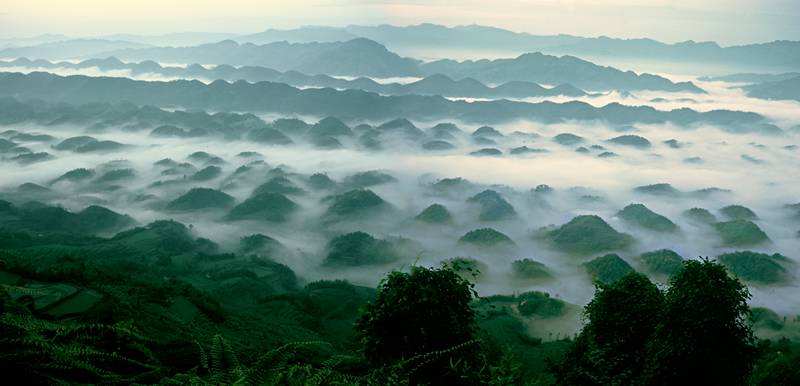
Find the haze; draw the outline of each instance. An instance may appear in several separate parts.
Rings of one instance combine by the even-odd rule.
[[[305,25],[327,25],[331,26],[388,24],[407,25],[428,22],[453,26],[473,24],[489,25],[517,31],[545,35],[564,33],[585,36],[605,36],[629,38],[647,37],[668,42],[713,40],[726,45],[786,39],[790,40],[800,38],[800,8],[795,0],[712,0],[701,2],[686,0],[671,1],[667,0],[514,0],[492,1],[490,6],[484,1],[378,1],[356,0],[335,1],[237,0],[226,1],[223,8],[218,1],[160,1],[154,0],[128,1],[77,0],[70,1],[34,0],[28,1],[12,0],[0,5],[0,37],[22,37],[48,33],[61,33],[73,36],[93,36],[117,33],[156,34],[195,31],[238,33],[253,33],[269,28],[294,28]]]

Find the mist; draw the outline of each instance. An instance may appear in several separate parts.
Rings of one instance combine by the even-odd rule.
[[[352,140],[344,138],[342,149],[321,150],[300,137],[292,146],[265,145],[246,140],[227,141],[213,138],[175,139],[151,137],[149,127],[131,132],[112,128],[102,132],[87,131],[84,127],[19,124],[1,128],[28,133],[46,133],[57,138],[45,143],[20,143],[34,152],[47,151],[56,158],[20,167],[7,160],[3,165],[2,189],[14,200],[16,186],[29,182],[44,185],[71,169],[82,167],[100,171],[123,167],[135,169],[136,177],[109,193],[78,184],[60,183],[48,202],[75,211],[94,203],[131,216],[140,224],[171,218],[191,226],[197,235],[213,240],[226,250],[235,251],[239,238],[259,232],[279,240],[293,252],[278,258],[306,280],[343,278],[358,284],[375,286],[387,271],[412,264],[433,266],[456,256],[473,257],[488,267],[477,282],[477,290],[483,295],[542,290],[570,303],[583,305],[591,298],[595,287],[580,265],[593,256],[577,258],[560,253],[533,237],[538,228],[563,224],[579,214],[597,214],[617,230],[635,236],[636,244],[620,255],[636,267],[635,256],[648,251],[670,248],[686,258],[711,257],[741,248],[723,247],[712,229],[692,223],[681,212],[696,206],[715,212],[728,204],[744,205],[758,214],[757,224],[769,235],[771,242],[746,249],[770,253],[781,253],[793,259],[800,248],[796,224],[783,205],[796,203],[800,190],[794,173],[800,166],[796,148],[784,148],[799,142],[796,133],[782,136],[737,135],[712,127],[682,127],[671,125],[636,125],[621,134],[620,128],[597,123],[544,124],[524,121],[494,127],[503,134],[492,145],[475,144],[469,134],[478,127],[455,121],[464,134],[456,136],[454,150],[431,153],[402,138],[386,138],[380,151],[360,151]],[[310,174],[323,172],[338,183],[357,172],[379,170],[395,177],[397,181],[368,187],[392,205],[398,215],[324,225],[320,220],[326,209],[325,197],[336,192],[313,192],[291,197],[302,209],[285,224],[256,221],[223,221],[224,211],[169,213],[162,206],[194,187],[221,189],[242,203],[256,186],[269,180],[267,173],[277,166],[301,188]],[[404,238],[412,241],[400,260],[392,264],[339,269],[322,266],[329,238],[352,231],[365,231],[379,238]],[[221,176],[201,183],[164,175],[153,163],[167,157],[183,163],[196,151],[204,151],[224,159]],[[638,202],[676,222],[681,231],[667,236],[640,228],[615,217],[620,208]],[[800,309],[797,280],[783,286],[753,287],[753,305],[769,307],[780,313],[792,313]],[[498,191],[519,214],[512,220],[479,221],[477,207],[466,199],[488,188]],[[88,134],[100,140],[113,140],[128,146],[122,152],[81,154],[50,147],[66,138]],[[497,249],[465,246],[457,241],[467,231],[489,226],[511,237],[516,246]],[[512,261],[527,257],[545,264],[558,280],[541,283],[528,283],[510,279]],[[666,182],[685,193],[712,187],[725,191],[704,196],[665,197],[634,193],[633,187]],[[441,203],[454,214],[454,223],[444,227],[421,224],[413,218],[430,204]],[[585,138],[581,146],[598,145],[618,156],[610,158],[598,158],[601,149],[579,154],[577,147],[560,145],[551,139],[559,133],[573,133]],[[473,183],[468,189],[447,194],[436,193],[430,186],[440,179],[461,177]],[[733,101],[737,93],[724,89],[697,102],[710,108],[743,104],[748,100]],[[530,155],[475,156],[470,153],[486,147],[506,149],[522,146],[544,150]],[[797,114],[775,102],[754,102],[752,106],[783,120],[796,122]],[[645,150],[606,142],[622,134],[635,134],[649,140],[653,146]],[[262,153],[265,164],[251,164],[256,172],[231,180],[234,170],[255,160],[237,155],[248,150]],[[552,194],[536,194],[531,190],[543,183],[553,188]],[[412,121],[416,126],[425,129],[442,122]],[[151,193],[156,197],[138,203],[134,197]],[[153,187],[152,182],[172,179],[179,182]],[[675,138],[681,146],[675,149],[663,142]],[[742,158],[743,154],[762,161],[759,165]],[[381,122],[347,122],[350,127]],[[303,117],[310,124],[324,117]],[[688,163],[692,157],[700,157],[703,163]],[[278,116],[262,116],[268,123]],[[195,171],[205,166],[195,161]],[[800,274],[795,264],[791,275]]]

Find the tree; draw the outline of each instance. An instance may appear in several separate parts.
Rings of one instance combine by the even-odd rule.
[[[475,313],[470,304],[475,294],[472,284],[447,268],[431,269],[413,266],[409,272],[392,271],[380,284],[375,301],[367,305],[356,325],[363,341],[365,358],[373,368],[389,366],[428,354],[460,347],[475,340]],[[415,371],[414,379],[419,382],[436,384],[469,383],[475,378],[474,374],[466,376],[463,370],[477,367],[478,361],[474,350],[462,350],[455,359],[451,356],[437,360],[428,360]],[[454,362],[461,370],[453,371]]]
[[[639,378],[644,366],[644,355],[649,338],[653,333],[659,320],[664,301],[663,293],[644,275],[637,273],[630,273],[611,284],[598,283],[595,295],[584,311],[587,322],[560,365],[556,369],[558,384],[602,385],[611,384],[632,384]]]
[[[647,348],[647,363],[643,383],[658,385],[689,384],[729,385],[744,384],[753,366],[755,357],[754,337],[748,321],[749,309],[747,302],[751,294],[743,284],[728,274],[722,265],[708,260],[698,261],[689,261],[671,280],[670,287],[666,293],[663,318]]]

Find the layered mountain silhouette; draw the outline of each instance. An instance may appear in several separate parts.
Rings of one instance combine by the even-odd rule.
[[[421,65],[422,72],[428,74],[438,73],[447,74],[455,78],[471,77],[487,83],[500,83],[514,80],[534,82],[544,84],[556,84],[569,83],[582,88],[591,90],[614,89],[627,91],[643,89],[700,93],[705,92],[690,82],[675,83],[660,76],[649,74],[637,74],[631,71],[622,71],[612,67],[599,66],[587,61],[571,56],[558,57],[539,53],[527,53],[511,59],[455,61],[448,59],[431,62]]]
[[[663,112],[647,106],[627,106],[615,103],[600,107],[581,102],[555,103],[551,102],[529,103],[504,100],[471,102],[454,101],[438,96],[384,96],[359,90],[299,89],[285,84],[268,82],[250,83],[242,81],[231,83],[219,80],[207,85],[198,81],[147,82],[121,78],[77,76],[64,77],[46,73],[2,73],[0,77],[0,95],[24,99],[38,99],[55,102],[85,103],[100,102],[129,102],[140,105],[153,105],[165,107],[181,107],[189,109],[268,112],[322,116],[335,116],[347,119],[391,119],[404,116],[413,116],[419,119],[434,119],[447,118],[479,123],[493,123],[519,119],[530,119],[545,122],[558,122],[568,120],[599,120],[617,124],[640,122],[649,123],[673,122],[682,125],[705,123],[718,125],[728,130],[743,132],[756,130],[766,119],[757,113],[723,110],[700,112],[686,108]]]
[[[208,68],[199,64],[195,64],[185,67],[164,67],[153,61],[147,61],[136,63],[125,63],[114,57],[103,59],[89,59],[78,63],[68,62],[51,62],[43,59],[33,60],[22,58],[11,61],[0,61],[0,68],[19,67],[42,69],[66,68],[79,70],[96,68],[103,71],[126,70],[133,76],[148,74],[160,75],[165,77],[235,81],[244,80],[251,82],[266,81],[284,83],[298,87],[328,87],[340,89],[358,89],[388,95],[439,95],[451,97],[490,98],[520,98],[558,96],[578,97],[588,95],[584,91],[568,84],[563,84],[549,89],[532,82],[512,81],[492,88],[472,78],[466,78],[456,81],[445,75],[435,74],[411,83],[380,83],[368,78],[362,77],[350,80],[324,75],[308,75],[295,71],[282,72],[265,67],[253,66],[236,67],[228,65],[221,65]]]
[[[749,96],[762,99],[777,100],[791,100],[800,101],[800,75],[788,79],[771,82],[766,82],[743,87],[747,94]]]
[[[419,75],[416,60],[402,57],[388,50],[383,45],[368,39],[359,38],[341,42],[319,43],[299,43],[277,42],[261,45],[248,43],[240,44],[232,40],[187,47],[163,47],[119,50],[110,53],[125,61],[153,60],[163,62],[221,64],[263,66],[282,71],[292,70],[313,74],[322,73],[332,75],[359,75],[375,77],[414,76]]]
[[[289,43],[284,41],[258,45],[250,43],[240,44],[232,40],[187,47],[154,47],[114,50],[98,54],[84,55],[96,58],[114,56],[125,61],[151,61],[177,63],[198,63],[218,65],[267,67],[279,71],[295,71],[307,74],[323,74],[337,76],[364,76],[381,78],[418,76],[442,74],[456,80],[471,78],[481,82],[496,84],[519,81],[553,85],[568,84],[587,90],[644,90],[703,92],[700,88],[689,82],[674,83],[666,78],[650,74],[640,74],[597,65],[571,56],[558,57],[536,53],[528,53],[512,59],[484,60],[457,62],[449,59],[424,64],[415,59],[401,57],[375,41],[363,38],[358,38],[343,42],[314,43]],[[13,55],[26,52],[13,50],[7,54],[5,50],[0,51],[0,57],[24,56],[43,59],[43,55]]]

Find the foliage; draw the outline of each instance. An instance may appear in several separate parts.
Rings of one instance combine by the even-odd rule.
[[[234,198],[223,192],[208,188],[194,188],[167,204],[167,209],[174,211],[189,211],[216,208],[228,208],[233,206],[234,202]]]
[[[383,367],[398,361],[407,360],[421,354],[445,350],[472,342],[475,338],[475,312],[470,305],[475,293],[471,284],[452,271],[444,268],[432,269],[414,266],[409,272],[392,271],[380,285],[375,301],[367,305],[356,325],[362,339],[365,358],[372,366]],[[455,367],[448,368],[443,362],[434,359],[419,364],[413,379],[421,381],[440,383],[445,381],[463,383],[478,366],[477,358],[468,352],[461,356]]]
[[[508,236],[492,228],[482,228],[473,230],[467,233],[459,239],[459,242],[464,243],[472,244],[474,245],[488,247],[500,245],[513,245],[514,243]]]
[[[284,195],[279,193],[262,193],[253,196],[236,206],[230,211],[227,217],[230,220],[244,220],[248,219],[257,220],[264,220],[274,222],[284,222],[288,220],[290,216],[296,212],[299,208],[298,204],[288,198]]]
[[[497,221],[515,218],[518,215],[512,205],[507,201],[497,192],[493,190],[484,190],[484,191],[473,196],[468,199],[467,202],[480,204],[480,210],[479,219],[482,221]]]
[[[672,250],[664,249],[643,253],[639,258],[650,271],[654,273],[669,276],[673,275],[682,268],[684,260],[681,256]]]
[[[601,256],[583,264],[583,265],[594,280],[598,281],[604,284],[609,284],[614,282],[634,271],[630,265],[615,254],[606,254],[608,255]]]
[[[551,298],[548,293],[537,291],[531,291],[517,295],[518,303],[517,307],[520,314],[524,316],[537,316],[543,318],[553,318],[563,315],[567,304],[562,300]]]
[[[440,204],[432,204],[425,209],[419,214],[415,218],[416,220],[428,223],[434,224],[438,224],[449,223],[453,221],[452,215],[451,214],[446,207]]]
[[[661,232],[675,232],[678,228],[674,223],[665,217],[652,211],[642,204],[630,204],[616,214],[623,220],[650,230]]]
[[[728,253],[718,256],[718,260],[726,267],[738,277],[744,280],[764,284],[771,284],[783,282],[789,278],[789,274],[784,265],[791,262],[787,257],[776,253],[771,255],[749,251],[740,251],[738,252]]]
[[[750,310],[747,303],[751,293],[738,280],[729,276],[722,265],[707,260],[703,261],[688,261],[682,270],[672,277],[669,288],[665,295],[664,311],[652,338],[648,343],[644,382],[651,384],[743,384],[753,366],[755,355],[754,339],[748,320]]]
[[[525,258],[523,259],[512,261],[512,271],[515,277],[522,279],[528,279],[532,280],[541,279],[548,279],[553,277],[545,265],[537,261],[531,259]]]
[[[800,384],[800,365],[800,343],[783,339],[776,342],[766,341],[759,345],[760,358],[753,370],[749,380],[749,384],[761,386],[774,385],[795,385]]]
[[[375,214],[375,212],[388,207],[388,203],[375,193],[368,189],[355,189],[327,199],[331,203],[326,213],[328,217],[354,217]]]
[[[338,236],[332,239],[328,245],[328,254],[325,259],[325,264],[335,266],[357,266],[375,264],[381,264],[397,260],[400,255],[389,241],[378,239],[364,232],[359,231]]]
[[[558,384],[609,385],[637,384],[644,366],[646,348],[650,338],[660,320],[664,299],[660,290],[643,275],[636,273],[631,273],[611,284],[598,284],[595,295],[584,311],[587,322],[574,344],[556,368]]]
[[[713,224],[717,222],[717,218],[710,212],[706,209],[702,208],[692,208],[683,212],[683,215],[689,219],[697,223],[704,224]]]
[[[721,213],[730,220],[757,220],[758,218],[756,214],[750,209],[741,205],[730,205],[720,209]]]
[[[574,254],[583,255],[612,250],[623,249],[629,246],[632,242],[631,236],[618,232],[599,217],[594,215],[582,215],[574,218],[567,223],[558,228],[546,232],[545,237],[552,242],[555,247],[566,252]]]
[[[754,223],[748,220],[733,220],[731,221],[715,223],[714,227],[721,238],[724,246],[745,246],[754,245],[769,241],[768,236]]]

